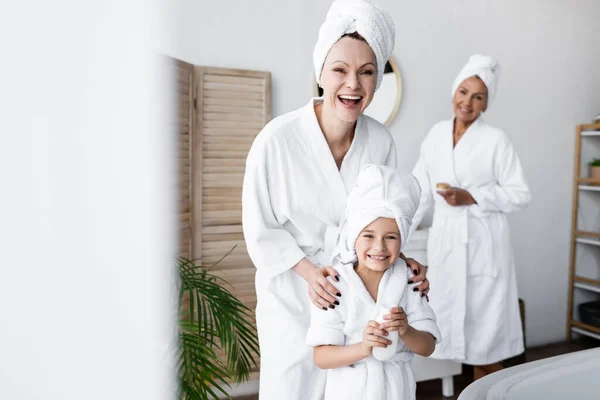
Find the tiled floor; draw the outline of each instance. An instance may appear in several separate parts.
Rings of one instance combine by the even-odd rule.
[[[508,361],[506,366],[512,366],[523,362],[527,362],[581,350],[600,346],[600,341],[588,338],[584,338],[578,341],[570,343],[559,343],[536,347],[527,349],[525,356]],[[450,398],[443,397],[441,393],[441,380],[436,380],[417,383],[417,400],[448,400],[457,399],[460,392],[472,382],[473,368],[468,366],[463,366],[463,374],[454,378],[455,396]],[[236,400],[256,400],[259,398],[255,395],[234,398]]]

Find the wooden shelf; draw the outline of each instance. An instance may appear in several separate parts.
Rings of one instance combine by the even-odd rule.
[[[583,136],[589,136],[588,133],[594,133],[588,131],[600,131],[600,124],[582,124],[577,127],[582,131],[581,134]],[[598,132],[598,136],[600,136],[600,132]]]
[[[579,276],[575,276],[574,279],[575,282],[586,283],[586,284],[595,285],[599,287],[600,289],[600,280],[597,280],[583,277]]]
[[[579,321],[573,320],[569,321],[573,327],[574,326],[600,335],[600,328],[586,324],[583,323]]]
[[[599,293],[600,295],[600,287],[584,283],[576,282],[574,284],[575,289],[576,288],[577,288],[591,292]]]
[[[596,334],[577,327],[572,326],[571,328],[570,326],[570,331],[586,336],[591,337],[595,339],[600,340],[600,334]]]
[[[600,186],[583,185],[579,185],[579,187],[577,187],[581,190],[590,191],[600,191]]]
[[[600,246],[600,233],[578,230],[579,200],[580,196],[583,196],[582,192],[600,192],[600,179],[596,179],[587,177],[581,177],[583,173],[581,169],[582,164],[581,153],[582,147],[591,143],[582,139],[585,137],[600,137],[600,123],[594,123],[592,124],[581,124],[576,126],[575,143],[575,167],[573,179],[575,183],[573,193],[571,224],[571,240],[568,295],[567,340],[571,341],[573,331],[600,339],[600,328],[590,326],[574,320],[575,298],[575,290],[585,290],[597,293],[600,293],[600,281],[593,279],[586,278],[576,275],[576,264],[577,260],[576,253],[580,244]],[[600,208],[600,201],[597,206]]]
[[[578,183],[583,184],[598,185],[599,188],[600,186],[600,180],[591,178],[578,178],[577,181]]]
[[[600,239],[600,233],[591,232],[581,231],[576,231],[575,234],[576,236],[580,236],[589,237]]]
[[[596,239],[577,238],[575,239],[576,243],[585,244],[596,246],[600,246],[600,240]]]

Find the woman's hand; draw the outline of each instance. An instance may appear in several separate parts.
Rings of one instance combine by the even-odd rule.
[[[451,206],[463,206],[467,205],[478,204],[468,191],[458,188],[453,187],[442,191],[437,191],[438,194],[443,197],[446,202]]]
[[[327,276],[330,276],[337,281],[339,281],[339,277],[336,271],[331,266],[323,267],[318,267],[305,258],[293,267],[294,271],[306,280],[308,284],[308,295],[314,305],[325,310],[329,308],[334,309],[336,305],[340,305],[338,298],[342,296],[338,289],[327,280]]]
[[[414,275],[408,282],[410,284],[421,282],[423,282],[419,285],[415,285],[412,290],[419,291],[421,296],[425,296],[429,293],[430,286],[429,282],[426,277],[427,267],[422,265],[417,261],[411,258],[406,257],[401,253],[400,257],[405,261],[407,265],[411,270]]]
[[[394,307],[390,309],[390,313],[383,316],[386,321],[380,324],[379,327],[389,332],[394,331],[398,331],[399,336],[404,336],[408,330],[409,325],[408,323],[407,316],[402,307]]]
[[[388,336],[388,332],[380,327],[380,324],[375,321],[370,320],[365,328],[363,332],[362,344],[366,355],[372,354],[373,347],[381,347],[385,348],[392,343],[391,340],[385,338],[382,336]]]

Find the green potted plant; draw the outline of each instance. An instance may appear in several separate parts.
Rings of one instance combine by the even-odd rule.
[[[179,384],[179,398],[189,400],[230,397],[225,388],[230,388],[228,380],[239,383],[248,379],[250,371],[256,366],[256,360],[259,353],[258,340],[253,327],[249,320],[253,312],[242,303],[225,287],[228,283],[211,273],[210,269],[196,264],[193,260],[178,258],[179,291],[178,303],[179,317],[178,341],[176,361]],[[224,360],[219,355],[219,349],[225,356]]]
[[[589,177],[593,179],[598,180],[600,184],[600,158],[596,158],[594,159],[588,163],[590,170]]]

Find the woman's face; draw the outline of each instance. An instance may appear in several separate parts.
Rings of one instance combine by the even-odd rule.
[[[479,77],[473,76],[463,81],[458,88],[453,97],[453,103],[454,113],[457,119],[464,123],[472,123],[481,113],[487,109],[488,93],[487,87]]]
[[[346,122],[355,122],[371,102],[375,91],[377,75],[376,58],[371,48],[366,42],[349,37],[342,37],[331,49],[326,57],[321,75],[320,83],[323,90],[324,105],[333,110],[335,116],[339,119]]]

